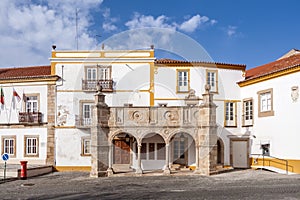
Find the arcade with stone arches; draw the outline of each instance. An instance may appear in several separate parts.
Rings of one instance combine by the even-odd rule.
[[[91,171],[90,175],[93,177],[108,176],[116,173],[118,167],[126,167],[134,171],[138,174],[142,174],[146,171],[159,170],[163,170],[164,174],[170,174],[172,167],[187,168],[193,170],[196,174],[209,175],[216,170],[217,164],[223,163],[224,155],[217,155],[224,153],[224,146],[221,140],[217,136],[216,111],[216,106],[213,102],[213,94],[209,92],[209,88],[207,88],[200,105],[196,104],[188,104],[185,106],[166,106],[140,107],[129,106],[109,107],[105,102],[105,95],[99,90],[95,96],[95,105],[93,109],[93,124],[91,130]]]
[[[148,132],[137,134],[132,134],[129,132],[124,132],[120,130],[112,134],[109,138],[110,149],[109,153],[111,158],[109,166],[115,172],[121,167],[123,170],[127,168],[136,171],[164,170],[165,173],[170,173],[170,169],[175,168],[188,168],[194,170],[196,167],[196,156],[197,152],[195,136],[187,132],[174,130],[171,134],[167,131],[162,131],[164,134],[153,132]]]

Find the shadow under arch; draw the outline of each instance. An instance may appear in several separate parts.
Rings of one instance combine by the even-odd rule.
[[[216,144],[217,152],[217,164],[220,165],[224,165],[224,142],[223,142],[222,138],[218,137],[217,140],[217,146]]]
[[[187,132],[181,131],[174,133],[169,137],[170,155],[169,163],[170,168],[174,168],[175,166],[175,169],[186,168],[195,169],[196,165],[196,145],[195,140],[193,136]]]

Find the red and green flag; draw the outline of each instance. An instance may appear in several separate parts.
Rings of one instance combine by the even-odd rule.
[[[4,94],[3,89],[1,86],[0,97],[0,102],[3,106],[4,104]]]

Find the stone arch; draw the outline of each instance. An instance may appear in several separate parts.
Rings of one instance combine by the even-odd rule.
[[[153,132],[149,131],[151,132],[144,132],[143,135],[142,133],[140,137],[141,141],[148,135],[150,135],[154,134],[158,135],[163,139],[166,144],[167,142],[167,138],[165,137],[166,136],[158,132]]]
[[[219,137],[218,137],[216,146],[217,148],[217,164],[221,165],[222,164],[223,166],[224,162],[224,144],[223,140]]]
[[[146,132],[148,133],[143,133],[141,137],[141,166],[142,170],[160,170],[164,168],[166,161],[166,145],[165,138],[160,134],[156,132]]]
[[[190,133],[186,131],[177,131],[169,135],[168,140],[170,147],[170,162],[174,165],[180,165],[180,167],[188,167],[191,169],[195,169],[196,163],[196,141],[193,134]]]
[[[138,138],[135,133],[128,132],[121,129],[117,130],[113,132],[110,132],[109,135],[108,139],[111,143],[113,141],[114,137],[120,134],[121,134],[125,133],[130,135],[136,139],[137,141]]]
[[[177,130],[172,132],[166,137],[166,142],[170,142],[173,137],[178,134],[182,134],[180,133],[188,135],[195,141],[196,141],[196,139],[194,135],[195,134],[192,134],[186,131]]]

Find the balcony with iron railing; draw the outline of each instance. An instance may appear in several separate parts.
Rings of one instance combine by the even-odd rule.
[[[97,90],[97,86],[98,84],[102,87],[102,91],[105,92],[113,92],[113,80],[82,80],[82,90],[85,91],[95,91]]]
[[[19,123],[27,123],[38,124],[42,123],[42,113],[40,112],[20,112],[19,115]]]
[[[92,118],[85,118],[81,116],[76,115],[75,120],[75,126],[78,128],[91,128],[92,124]]]

